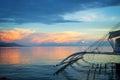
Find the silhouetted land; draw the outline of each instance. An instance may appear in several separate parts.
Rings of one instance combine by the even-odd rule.
[[[16,46],[20,47],[22,47],[24,46],[16,43],[10,43],[0,42],[0,47],[18,47]]]

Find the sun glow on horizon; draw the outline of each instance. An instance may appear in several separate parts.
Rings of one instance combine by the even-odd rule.
[[[24,41],[24,43],[28,43],[35,44],[40,43],[38,44],[45,43],[71,43],[80,42],[82,43],[87,42],[92,40],[96,40],[96,39],[100,38],[101,35],[97,35],[97,36],[87,33],[89,34],[81,32],[69,31],[62,32],[60,33],[61,32],[55,33],[57,32],[49,33],[39,33],[35,31],[29,29],[19,28],[14,28],[16,29],[8,30],[4,30],[0,32],[0,37],[1,37],[0,41],[5,42],[15,42],[20,43]]]

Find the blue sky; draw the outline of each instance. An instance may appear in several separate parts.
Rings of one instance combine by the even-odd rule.
[[[92,40],[96,40],[100,38],[104,34],[109,31],[111,27],[112,27],[120,21],[120,5],[120,1],[118,0],[0,0],[0,25],[1,41],[6,42],[14,42],[22,44],[27,44],[29,43],[33,44],[52,43],[64,43],[62,44],[69,43],[76,43],[81,42],[83,43],[88,42]]]

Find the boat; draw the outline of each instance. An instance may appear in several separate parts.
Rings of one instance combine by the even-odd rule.
[[[110,42],[111,43],[112,39],[116,37],[118,38],[115,39],[115,43],[113,45],[111,44],[111,45],[113,49],[115,54],[118,53],[120,53],[120,30],[115,31],[108,33],[110,34],[108,39]]]
[[[58,76],[59,75],[63,75],[64,79],[63,77],[62,80],[120,80],[120,28],[120,23],[119,23],[111,29],[108,33],[104,35],[104,37],[97,41],[85,50],[86,51],[81,52],[77,52],[69,56],[60,62],[61,63],[56,64],[57,69],[54,74],[54,75]],[[101,46],[102,45],[104,44],[104,41],[107,41],[110,45],[112,49],[112,51],[102,51]]]

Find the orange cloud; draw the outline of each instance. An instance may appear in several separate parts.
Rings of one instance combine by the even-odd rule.
[[[33,33],[35,32],[28,29],[14,28],[16,29],[10,30],[4,30],[0,32],[0,41],[8,42],[12,42],[18,40],[20,40],[32,34]]]
[[[64,32],[62,33],[46,33],[42,35],[34,36],[34,38],[30,41],[34,43],[34,42],[37,43],[50,42],[62,43],[73,42],[80,40],[81,40],[81,37],[83,37],[83,33],[73,32]]]
[[[99,35],[95,36],[94,34],[94,36],[91,34],[87,33],[75,32],[69,31],[58,33],[36,33],[36,32],[29,29],[26,29],[16,28],[12,30],[6,30],[0,31],[0,41],[7,42],[12,42],[16,41],[17,43],[17,40],[20,44],[20,42],[23,43],[27,43],[25,44],[32,43],[45,43],[49,42],[58,43],[70,43],[79,41],[81,40],[84,44],[85,42],[85,41],[98,39]]]

